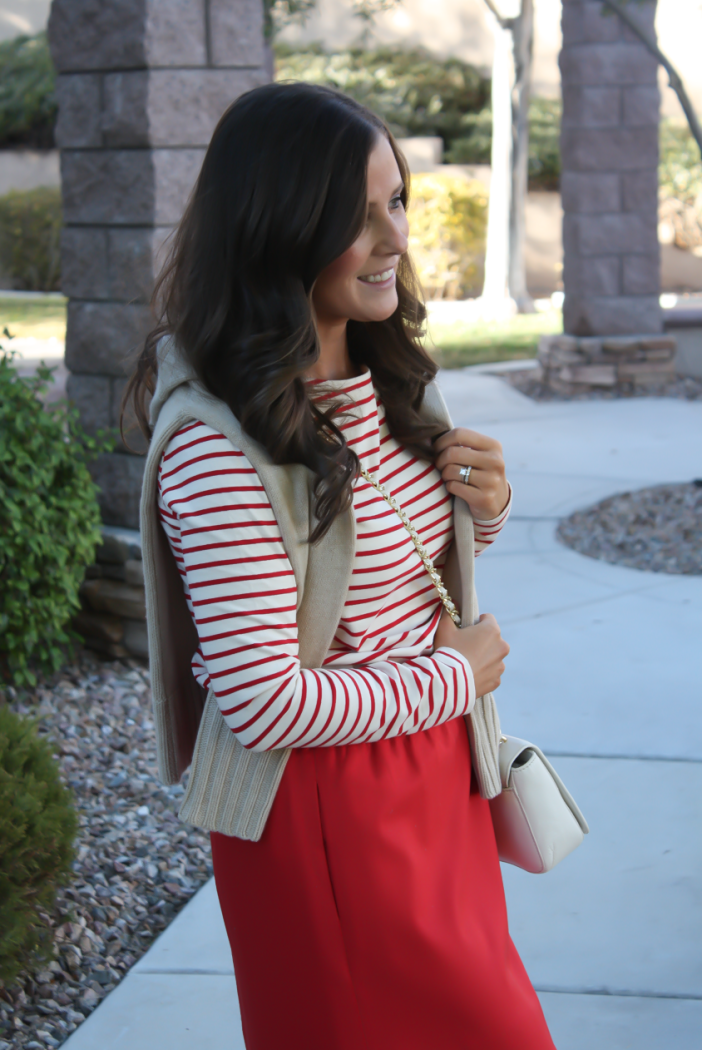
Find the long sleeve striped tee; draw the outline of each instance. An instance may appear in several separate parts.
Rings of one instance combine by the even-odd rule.
[[[295,577],[265,490],[248,459],[223,436],[204,424],[194,423],[179,430],[167,445],[159,469],[159,513],[177,563],[200,642],[191,665],[199,683],[213,690],[227,724],[246,748],[261,751],[277,748],[346,745],[418,732],[469,712],[476,698],[470,663],[450,647],[431,650],[442,607],[418,554],[398,516],[363,478],[357,479],[352,490],[358,543],[348,595],[332,645],[320,669],[301,669],[298,656]],[[369,372],[360,377],[316,386],[315,399],[344,398],[335,420],[368,472],[397,498],[410,516],[437,568],[441,568],[453,537],[451,501],[437,469],[404,449],[391,435]],[[476,554],[491,544],[508,516],[509,505],[497,520],[476,523]]]

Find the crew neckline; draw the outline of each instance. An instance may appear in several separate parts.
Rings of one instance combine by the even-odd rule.
[[[342,379],[317,379],[311,378],[306,380],[307,385],[319,388],[331,388],[337,390],[341,390],[361,384],[369,380],[371,376],[370,370],[366,365],[363,371],[358,375],[353,377]]]

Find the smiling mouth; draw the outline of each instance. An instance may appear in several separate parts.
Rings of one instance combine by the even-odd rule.
[[[358,279],[364,283],[373,284],[381,284],[385,285],[390,283],[393,278],[394,280],[395,272],[394,268],[390,268],[379,273],[359,276]]]

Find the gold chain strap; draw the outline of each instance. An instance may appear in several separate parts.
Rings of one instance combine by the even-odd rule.
[[[384,487],[374,480],[367,470],[361,465],[360,472],[363,477],[382,497],[391,508],[396,512],[410,536],[426,570],[429,575],[443,605],[456,625],[460,627],[460,616],[443,583],[439,574],[436,570],[430,557],[408,515],[394,497],[390,495]]]

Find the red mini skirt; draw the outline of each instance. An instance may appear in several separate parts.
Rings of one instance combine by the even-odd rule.
[[[232,952],[247,1050],[515,1050],[555,1050],[540,1005],[509,935],[503,886],[488,804],[479,795],[471,770],[469,744],[464,720],[459,718],[427,731],[370,744],[293,750],[260,842],[251,842],[213,833],[212,846],[216,884]]]

